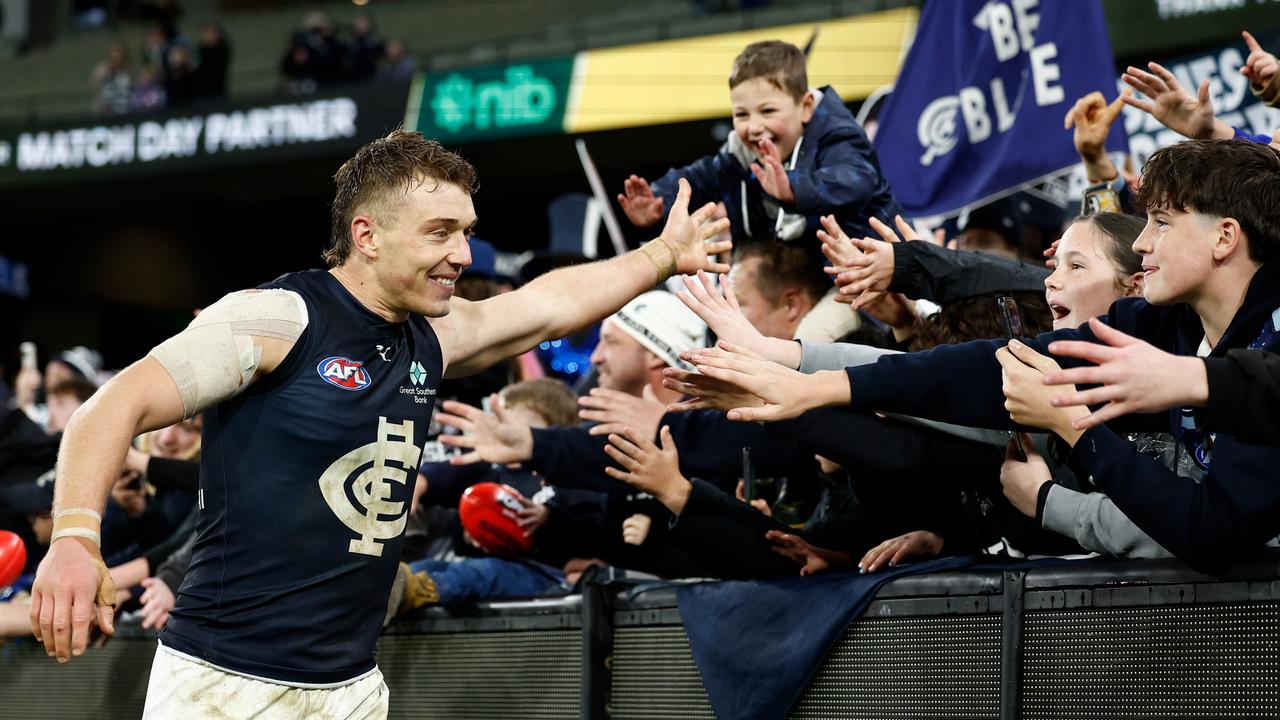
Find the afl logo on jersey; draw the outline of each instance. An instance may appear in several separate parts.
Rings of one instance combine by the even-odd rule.
[[[371,382],[369,374],[361,362],[356,361],[340,356],[333,356],[325,359],[318,364],[317,371],[321,378],[330,384],[348,391],[359,391],[369,387]]]

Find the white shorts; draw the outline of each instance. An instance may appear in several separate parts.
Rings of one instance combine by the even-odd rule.
[[[225,718],[265,720],[307,718],[342,720],[385,720],[388,715],[388,690],[378,669],[352,682],[338,687],[309,688],[284,685],[228,672],[159,645],[154,658],[143,715],[144,720]]]

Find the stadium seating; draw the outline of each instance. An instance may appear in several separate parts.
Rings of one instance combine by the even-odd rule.
[[[480,2],[429,1],[432,11],[425,14],[420,0],[384,0],[364,10],[344,1],[332,0],[314,5],[340,25],[363,11],[373,16],[383,36],[401,39],[426,69],[443,69],[573,53],[579,49],[620,45],[827,19],[913,4],[910,0],[774,0],[771,7],[755,11],[703,15],[690,0],[653,0],[639,5],[625,0],[484,0]],[[89,73],[117,39],[129,46],[134,63],[146,29],[142,24],[126,24],[114,29],[67,33],[51,46],[37,49],[17,58],[0,61],[0,123],[89,114],[94,93]],[[228,91],[235,97],[270,94],[278,87],[278,66],[289,34],[300,26],[306,8],[288,7],[226,14],[217,18],[233,47]],[[182,19],[181,26],[190,37],[207,18],[192,14]]]

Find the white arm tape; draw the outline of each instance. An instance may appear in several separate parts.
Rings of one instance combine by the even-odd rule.
[[[181,394],[185,417],[189,418],[206,408],[235,396],[248,386],[259,366],[262,350],[254,338],[270,338],[295,343],[309,322],[305,301],[296,292],[280,289],[240,291],[228,294],[202,311],[184,331],[158,345],[150,353],[169,373]]]

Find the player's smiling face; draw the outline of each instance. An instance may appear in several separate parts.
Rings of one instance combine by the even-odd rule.
[[[787,162],[813,113],[814,103],[812,96],[807,94],[799,103],[789,94],[766,78],[758,77],[740,83],[730,90],[732,107],[734,131],[756,156],[761,156],[760,144],[763,139],[770,139],[777,147],[783,163]]]
[[[380,214],[390,216],[390,222],[377,221],[378,257],[375,263],[380,291],[390,306],[400,310],[429,317],[441,317],[448,314],[455,283],[463,270],[471,264],[469,238],[476,222],[476,215],[470,194],[455,184],[427,180],[412,190],[397,205]]]

